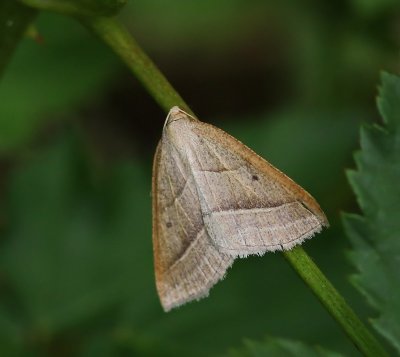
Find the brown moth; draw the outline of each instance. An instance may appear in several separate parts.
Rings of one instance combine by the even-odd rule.
[[[173,107],[167,117],[155,156],[153,170],[153,237],[156,285],[162,306],[166,311],[190,301],[207,296],[211,287],[224,277],[226,271],[237,257],[245,257],[251,254],[261,255],[268,251],[287,250],[311,237],[328,224],[327,218],[313,197],[288,177],[236,139],[219,129],[194,118],[177,107]]]

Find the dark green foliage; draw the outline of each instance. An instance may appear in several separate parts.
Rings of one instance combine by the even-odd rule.
[[[2,245],[1,260],[2,270],[7,277],[11,295],[4,304],[14,320],[19,322],[21,331],[29,327],[29,333],[34,335],[34,342],[51,341],[58,338],[60,334],[80,324],[94,327],[101,330],[101,318],[111,313],[121,315],[121,302],[131,302],[129,311],[144,313],[150,301],[156,303],[154,291],[152,268],[151,245],[148,235],[150,228],[149,220],[136,221],[134,217],[144,211],[149,219],[150,203],[148,198],[149,184],[142,172],[134,165],[118,165],[108,174],[100,172],[95,175],[88,171],[87,163],[77,149],[74,140],[64,140],[49,151],[38,154],[31,164],[18,170],[13,175],[9,203],[10,228],[7,232],[7,242]]]
[[[357,288],[365,295],[371,305],[377,310],[379,317],[372,320],[372,325],[400,351],[400,277],[399,272],[400,242],[399,238],[400,226],[400,78],[394,75],[383,73],[378,102],[379,111],[382,116],[384,125],[363,126],[361,130],[361,151],[357,152],[355,156],[357,170],[348,172],[349,181],[357,196],[363,215],[346,214],[344,218],[345,228],[354,247],[350,254],[351,260],[358,270],[357,274],[353,276],[352,280]]]
[[[239,260],[204,301],[192,303],[166,314],[161,311],[154,284],[151,235],[151,160],[165,117],[116,56],[73,19],[44,11],[33,24],[43,40],[41,44],[23,36],[22,27],[10,37],[2,30],[0,39],[11,39],[9,50],[0,49],[0,63],[8,63],[13,50],[17,49],[0,83],[0,356],[206,356],[226,353],[233,348],[232,355],[299,355],[334,356],[321,349],[307,346],[319,346],[351,356],[359,354],[279,253]],[[314,195],[328,215],[331,227],[303,247],[362,318],[372,314],[346,277],[353,271],[342,253],[349,246],[343,234],[338,211],[353,209],[354,202],[343,169],[352,164],[351,153],[357,145],[358,124],[375,116],[372,100],[379,68],[395,66],[398,52],[394,27],[399,6],[388,0],[383,5],[370,1],[378,9],[374,17],[359,0],[348,4],[312,2],[205,1],[197,2],[133,1],[120,13],[125,24],[200,118],[225,129],[276,165]],[[392,133],[393,118],[384,129],[363,129],[363,145],[375,148],[360,158],[363,179],[356,175],[365,217],[350,218],[347,228],[368,235],[367,241],[353,234],[354,260],[361,272],[357,282],[382,317],[373,324],[393,337],[395,322],[387,317],[397,305],[395,289],[392,296],[391,278],[397,284],[397,277],[381,272],[393,257],[393,241],[375,251],[375,237],[365,220],[388,220],[369,209],[379,200],[374,189],[385,190],[385,208],[397,206],[393,188],[371,180],[369,168],[380,162],[383,182],[395,174],[387,160],[396,161],[393,144],[386,140]],[[122,1],[62,1],[24,0],[28,4],[76,15],[112,14],[117,11]],[[387,85],[380,105],[387,118],[394,117],[396,93]],[[393,220],[384,235],[391,238],[397,222]],[[262,340],[265,335],[281,337]],[[392,76],[385,83],[395,83]]]

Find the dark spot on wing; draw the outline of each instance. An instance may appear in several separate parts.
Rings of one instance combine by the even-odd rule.
[[[252,178],[253,181],[258,181],[259,179],[260,178],[256,175],[253,175]]]
[[[172,227],[172,223],[171,222],[167,222],[166,225],[167,228],[171,228]]]

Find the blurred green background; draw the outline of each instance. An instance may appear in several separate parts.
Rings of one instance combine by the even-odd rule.
[[[23,38],[0,80],[0,356],[196,356],[220,355],[241,346],[243,339],[259,340],[272,336],[299,340],[353,356],[359,355],[347,338],[279,253],[236,261],[225,279],[212,289],[209,298],[182,307],[167,314],[162,311],[155,289],[151,237],[151,170],[153,154],[166,116],[114,54],[76,21],[56,14],[41,13],[34,24],[43,41]],[[350,245],[341,229],[340,211],[359,211],[345,177],[345,169],[353,166],[352,153],[358,146],[359,123],[380,121],[375,105],[376,88],[381,69],[399,73],[400,5],[396,0],[304,1],[189,1],[129,1],[118,16],[200,118],[222,128],[245,143],[291,177],[316,197],[330,220],[331,227],[304,245],[305,249],[363,319],[375,316],[347,280],[353,270],[345,257]]]

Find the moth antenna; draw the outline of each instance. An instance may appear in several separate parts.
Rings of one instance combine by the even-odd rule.
[[[192,115],[188,113],[176,106],[177,107],[173,107],[171,110],[173,109],[176,108],[181,112],[195,120],[199,120],[197,118]]]

